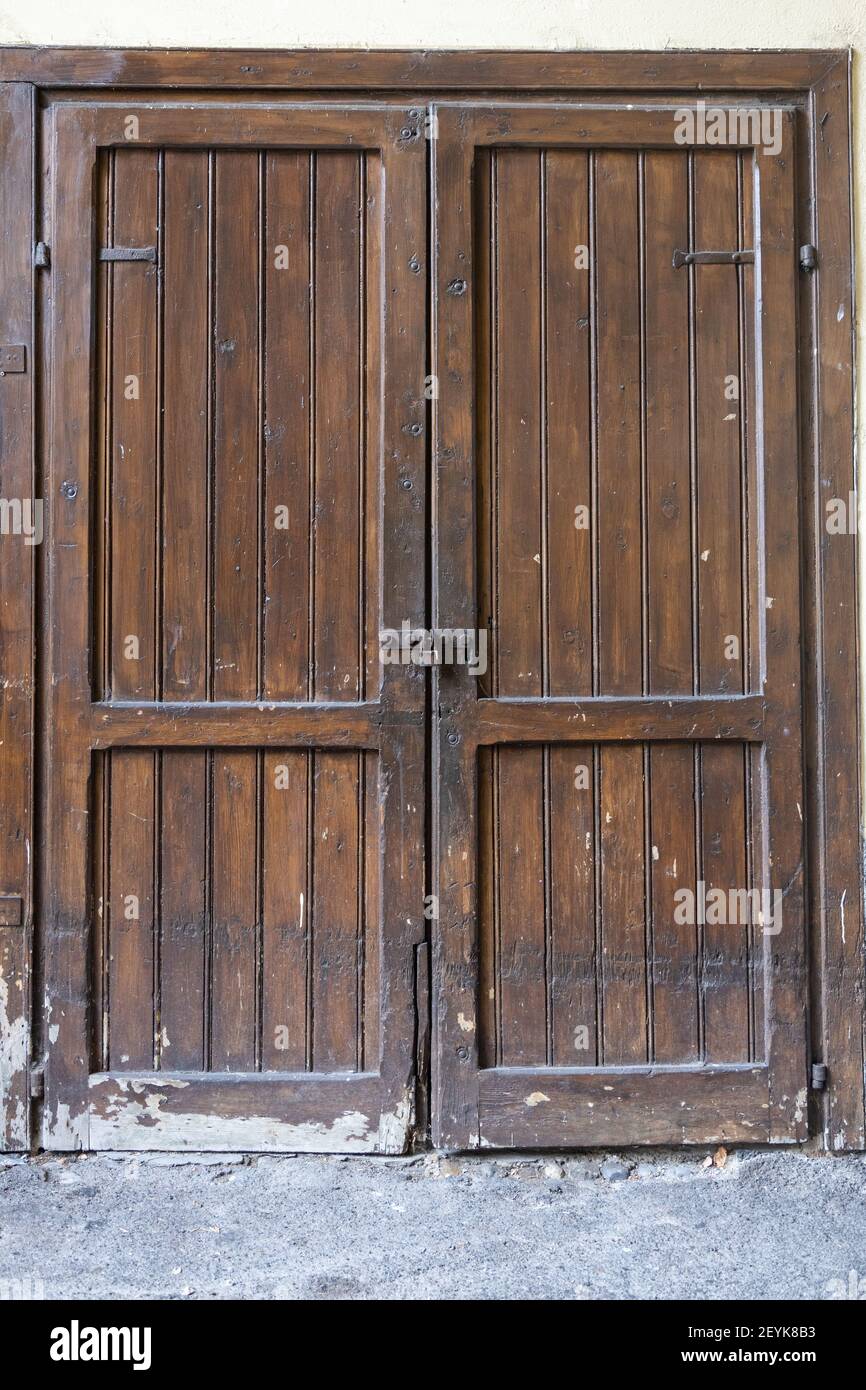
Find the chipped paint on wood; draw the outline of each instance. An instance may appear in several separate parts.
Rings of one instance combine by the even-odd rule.
[[[400,1154],[405,1152],[413,1120],[413,1111],[412,1092],[407,1089],[403,1099],[399,1102],[394,1112],[383,1112],[380,1118],[377,1151],[386,1154]]]
[[[58,1102],[53,1111],[45,1113],[43,1120],[43,1146],[54,1151],[75,1151],[90,1148],[88,1115],[86,1110],[74,1110],[72,1106],[63,1102]]]
[[[27,1108],[20,1082],[21,1073],[26,1073],[29,1051],[29,1036],[27,1018],[24,1011],[23,984],[19,976],[12,987],[4,972],[4,961],[0,958],[0,1145],[15,1149],[27,1146]],[[13,996],[17,993],[19,997],[17,1002]]]
[[[197,1090],[194,1082],[181,1077],[134,1075],[128,1077],[96,1075],[90,1081],[89,1147],[97,1149],[220,1151],[234,1149],[259,1152],[404,1153],[412,1121],[412,1097],[408,1088],[395,1108],[374,1119],[358,1109],[345,1108],[331,1120],[320,1118],[288,1120],[281,1114],[242,1113],[221,1113],[195,1109]],[[297,1101],[291,1106],[293,1113],[301,1108]],[[264,1090],[260,1100],[268,1100]]]

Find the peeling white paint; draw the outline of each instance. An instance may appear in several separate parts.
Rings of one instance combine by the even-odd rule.
[[[460,1028],[464,1033],[474,1033],[476,1025],[474,1019],[465,1017],[464,1013],[458,1012],[457,1021]]]
[[[358,1110],[346,1111],[329,1123],[317,1119],[294,1124],[276,1116],[207,1114],[167,1109],[169,1088],[185,1089],[190,1082],[155,1075],[153,1079],[112,1077],[113,1089],[97,1114],[92,1108],[90,1118],[90,1146],[95,1149],[231,1151],[270,1152],[404,1153],[412,1119],[412,1100],[408,1089],[393,1111],[382,1112],[375,1123]],[[91,1080],[91,1087],[105,1088],[105,1079],[97,1076]]]
[[[29,1036],[26,1015],[22,1013],[10,1018],[9,985],[0,968],[0,1147],[20,1148],[27,1146],[27,1118],[26,1103],[21,1093],[13,1100],[17,1077],[27,1068]]]
[[[401,1154],[405,1151],[413,1117],[413,1109],[411,1093],[407,1090],[394,1112],[383,1112],[380,1117],[378,1135],[378,1151],[385,1154]]]
[[[545,1093],[538,1091],[534,1091],[525,1098],[525,1104],[529,1107],[534,1107],[545,1102],[549,1102],[550,1098]]]
[[[90,1123],[90,1142],[95,1149],[230,1151],[334,1152],[357,1153],[377,1151],[380,1131],[371,1131],[368,1117],[356,1111],[347,1111],[328,1125],[320,1120],[294,1124],[269,1116],[232,1116],[162,1111],[167,1096],[153,1091],[141,1101],[114,1097],[107,1116],[92,1113]]]
[[[70,1105],[58,1102],[53,1114],[47,1113],[44,1118],[44,1132],[43,1139],[44,1147],[55,1150],[73,1150],[89,1148],[89,1118],[86,1110],[73,1114]]]

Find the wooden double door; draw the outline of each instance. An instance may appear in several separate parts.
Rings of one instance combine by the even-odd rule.
[[[781,148],[680,146],[672,107],[538,102],[425,104],[166,100],[55,103],[46,114],[49,229],[46,605],[39,944],[45,1003],[44,1146],[402,1152],[414,1138],[457,1148],[804,1138],[807,1059],[803,886],[793,123],[784,115]],[[487,663],[382,661],[381,634],[404,626],[485,634]]]

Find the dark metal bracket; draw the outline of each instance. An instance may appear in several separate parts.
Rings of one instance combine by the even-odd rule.
[[[754,251],[750,249],[731,251],[693,251],[687,252],[676,248],[673,252],[672,263],[674,270],[690,265],[723,264],[743,265],[754,263]]]
[[[113,246],[100,248],[99,256],[100,262],[146,262],[155,263],[157,259],[157,251],[155,247],[130,247]]]

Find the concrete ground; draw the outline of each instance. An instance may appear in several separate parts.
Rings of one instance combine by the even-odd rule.
[[[45,1298],[300,1299],[816,1299],[866,1296],[866,1158],[813,1156],[790,1152],[742,1151],[713,1167],[705,1153],[609,1156],[390,1159],[192,1155],[0,1159],[0,1297],[41,1281]]]

